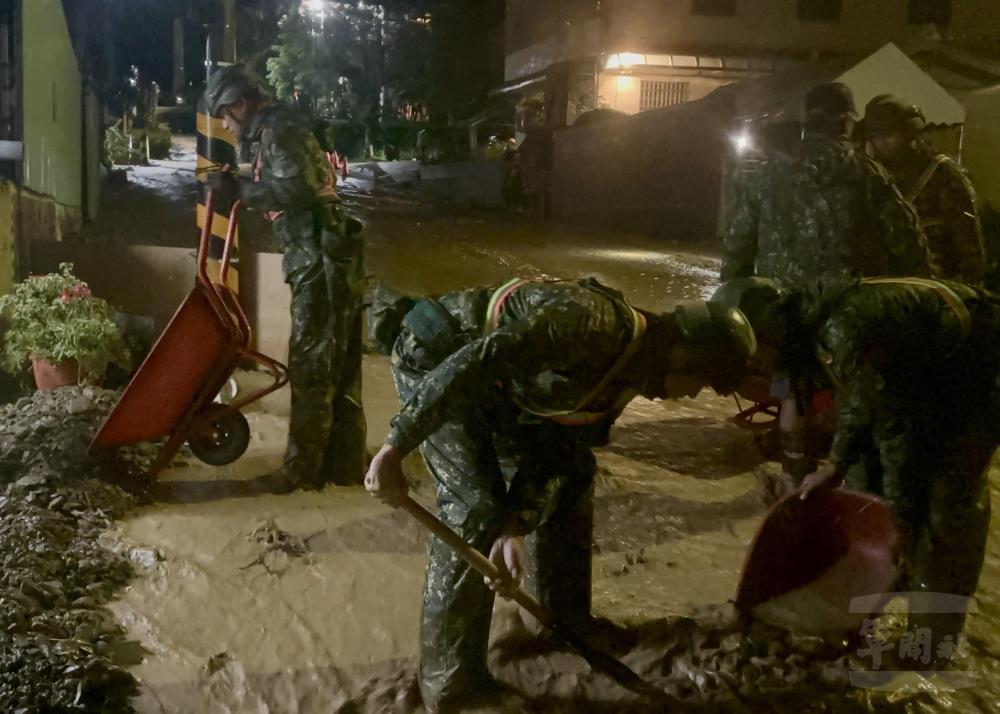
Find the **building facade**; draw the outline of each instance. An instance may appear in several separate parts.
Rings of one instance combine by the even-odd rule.
[[[694,101],[733,81],[761,76],[797,62],[814,62],[828,58],[864,56],[889,41],[903,44],[948,34],[965,36],[1000,32],[1000,2],[989,0],[724,0],[507,0],[504,90],[524,94],[545,92],[550,106],[544,120],[550,124],[569,124],[583,110],[601,108],[633,113]]]

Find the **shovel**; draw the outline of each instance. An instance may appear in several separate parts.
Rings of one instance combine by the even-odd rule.
[[[814,635],[835,634],[855,630],[872,610],[861,606],[863,596],[873,596],[878,609],[884,604],[898,572],[895,559],[898,536],[889,507],[877,497],[844,489],[825,488],[814,491],[803,501],[798,490],[778,502],[765,517],[748,551],[736,599],[737,608],[769,624]]]
[[[625,664],[611,656],[592,647],[584,637],[560,625],[545,608],[519,585],[508,596],[517,603],[566,644],[574,649],[597,671],[601,672],[626,689],[661,705],[679,705],[680,701],[640,677]],[[428,530],[442,540],[473,568],[486,577],[494,580],[502,579],[501,573],[493,563],[428,511],[408,497],[401,506]]]

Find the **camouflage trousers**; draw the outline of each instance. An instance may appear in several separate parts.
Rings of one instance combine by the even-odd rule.
[[[366,466],[366,424],[362,404],[363,309],[362,304],[363,261],[361,237],[349,237],[341,230],[326,227],[320,214],[287,214],[276,221],[273,227],[285,246],[283,265],[285,279],[291,290],[291,328],[288,363],[292,399],[288,441],[284,468],[305,485],[320,486],[324,483],[357,484],[362,482]]]
[[[892,508],[900,534],[900,560],[903,573],[899,587],[911,591],[942,593],[970,598],[975,592],[984,560],[991,511],[988,475],[988,467],[995,448],[994,434],[970,427],[945,438],[920,438],[921,446],[908,446],[897,451],[898,444],[888,443],[868,452],[862,467],[849,470],[845,485],[849,488],[871,492],[884,497]],[[921,613],[910,615],[909,630],[929,627],[936,642],[947,636],[957,637],[964,627],[965,610],[959,612]],[[896,453],[908,454],[897,461]]]
[[[476,406],[456,415],[422,444],[421,450],[435,487],[439,518],[479,551],[486,554],[516,509],[508,483],[545,483],[539,490],[545,494],[544,512],[548,515],[527,539],[527,587],[542,604],[568,623],[582,623],[590,618],[594,456],[590,448],[574,436],[573,429],[553,424],[520,424],[513,405]],[[428,546],[429,558],[424,589],[420,633],[421,648],[420,685],[425,704],[433,711],[461,711],[461,698],[489,683],[487,653],[494,597],[481,576],[433,535]],[[420,375],[394,362],[393,372],[401,399],[406,400]]]

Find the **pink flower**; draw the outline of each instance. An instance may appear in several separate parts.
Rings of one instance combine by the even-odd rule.
[[[74,287],[73,292],[77,297],[82,298],[88,298],[92,296],[92,292],[87,285],[83,283],[79,283]]]
[[[68,290],[69,289],[64,289],[61,294],[60,301],[64,304],[68,304],[73,299]]]

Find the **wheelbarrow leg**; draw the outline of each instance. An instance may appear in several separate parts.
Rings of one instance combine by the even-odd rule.
[[[187,430],[176,430],[169,438],[160,449],[154,461],[147,472],[147,477],[151,480],[155,480],[158,474],[171,463],[173,459],[185,442],[188,435]]]

